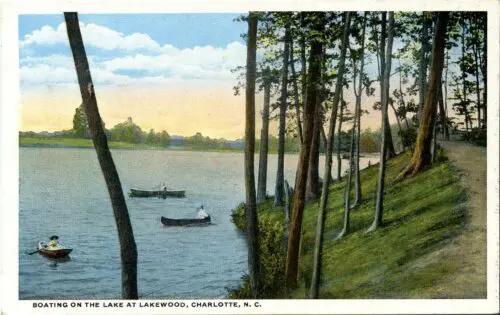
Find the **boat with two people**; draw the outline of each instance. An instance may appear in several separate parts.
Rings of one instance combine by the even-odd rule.
[[[203,205],[198,209],[198,214],[196,218],[187,218],[177,219],[167,218],[162,216],[161,219],[161,223],[166,226],[185,226],[202,225],[211,223],[211,219],[210,215],[206,212]]]
[[[184,198],[185,196],[185,190],[169,190],[165,184],[165,183],[154,189],[147,190],[141,189],[130,189],[129,197],[139,197],[143,198],[150,197],[157,197],[165,199],[168,197],[179,198]]]

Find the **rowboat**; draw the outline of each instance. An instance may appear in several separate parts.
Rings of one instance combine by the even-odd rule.
[[[44,256],[51,258],[62,258],[66,257],[71,253],[73,249],[64,247],[59,245],[57,248],[53,249],[48,246],[45,242],[41,241],[40,241],[38,245],[38,253],[39,253]]]
[[[162,216],[161,219],[162,224],[166,226],[185,226],[196,225],[207,224],[211,222],[211,220],[210,215],[204,218],[186,219],[188,218],[182,219],[175,219],[167,218]]]
[[[172,197],[181,198],[185,197],[185,191],[183,190],[177,190],[179,191],[171,190],[147,190],[131,189],[130,193],[129,194],[130,197],[163,197],[161,198]]]

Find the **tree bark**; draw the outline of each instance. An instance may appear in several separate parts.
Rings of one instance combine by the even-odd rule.
[[[294,289],[297,285],[298,266],[302,219],[305,202],[305,195],[311,143],[313,134],[314,124],[314,114],[317,103],[318,85],[321,80],[321,75],[322,63],[321,59],[322,49],[322,40],[317,38],[311,42],[311,52],[309,58],[309,62],[306,103],[304,111],[305,115],[304,124],[304,141],[301,146],[299,158],[297,177],[297,182],[294,197],[287,254],[285,267],[286,285],[289,290]],[[316,13],[319,18],[313,26],[313,29],[319,34],[323,34],[324,28],[324,12]]]
[[[254,158],[255,136],[255,91],[256,69],[256,53],[257,31],[257,15],[253,12],[249,12],[248,23],[247,57],[246,66],[247,70],[246,75],[246,113],[245,136],[245,157],[244,161],[245,173],[245,182],[246,202],[245,206],[246,228],[248,243],[248,264],[250,289],[253,298],[260,298],[260,271],[259,238],[258,222],[256,208],[256,202],[254,176]]]
[[[417,114],[418,121],[420,121],[421,115],[424,105],[424,99],[426,92],[426,87],[427,81],[426,74],[427,70],[426,55],[428,48],[428,26],[427,20],[425,16],[425,12],[422,12],[422,30],[420,55],[419,76],[419,103],[418,116]]]
[[[308,172],[308,176],[306,188],[306,201],[316,200],[319,196],[320,191],[319,184],[319,164],[320,142],[320,138],[321,130],[323,126],[321,99],[320,93],[318,93],[316,99],[316,107],[314,123],[313,132],[313,136],[310,150],[310,154]]]
[[[386,38],[386,12],[382,12],[381,24],[381,30],[380,57],[380,66],[381,70],[380,77],[382,78],[386,64],[386,59],[384,55],[385,54]],[[392,137],[392,133],[390,128],[386,128],[385,133],[386,131],[386,136],[382,138],[384,138],[386,142],[387,152],[386,150],[388,158],[395,156],[395,150]],[[383,118],[388,125],[390,126],[388,117],[387,113]],[[381,80],[381,104],[382,102],[382,79]]]
[[[382,225],[383,209],[384,191],[386,164],[386,143],[384,138],[388,134],[384,131],[389,127],[386,120],[382,120],[382,137],[380,153],[379,173],[377,183],[376,205],[373,223],[372,224],[368,231],[374,231]],[[394,25],[394,12],[389,12],[389,20],[388,41],[385,59],[387,63],[384,68],[384,78],[382,94],[382,117],[386,117],[388,110],[389,84],[390,80],[391,62],[393,41]]]
[[[259,168],[258,178],[257,201],[258,204],[262,204],[266,201],[267,193],[266,194],[267,178],[268,147],[269,125],[269,116],[270,94],[271,87],[270,84],[269,79],[264,78],[264,101],[262,115],[262,125],[260,141]],[[266,76],[267,74],[263,75]]]
[[[343,112],[345,106],[342,94],[343,94],[341,91],[341,98],[340,102],[341,106],[339,108],[340,113],[338,121],[339,121],[337,133],[337,180],[340,180],[342,176],[341,175],[342,168],[341,161],[342,163],[341,154],[341,146],[342,142],[341,133],[342,128]]]
[[[282,79],[280,105],[279,123],[278,158],[275,190],[274,205],[277,206],[284,206],[284,161],[285,139],[286,121],[287,99],[288,72],[289,62],[289,50],[290,34],[289,25],[284,26],[285,27],[283,60]]]
[[[465,119],[466,131],[469,131],[469,121],[470,123],[470,127],[472,130],[472,122],[470,119],[470,115],[467,106],[467,97],[466,84],[466,80],[467,74],[465,70],[465,66],[463,66],[462,73],[462,79],[463,85],[462,83],[463,104],[463,108],[465,115]],[[465,25],[462,25],[461,48],[462,46],[462,60],[466,59],[465,58]]]
[[[445,139],[449,139],[449,133],[448,128],[447,121],[444,104],[444,99],[442,89],[442,85],[437,88],[439,89],[438,94],[438,100],[440,117],[441,125],[443,134]]]
[[[293,50],[293,39],[290,39],[290,63],[292,75],[292,80],[294,91],[294,101],[296,116],[297,130],[297,134],[299,141],[300,145],[303,141],[303,135],[301,118],[300,109],[298,84],[297,83],[298,77],[296,74],[295,68],[295,64]]]
[[[339,63],[338,74],[333,102],[328,135],[325,162],[324,178],[328,178],[331,172],[333,144],[338,104],[340,100],[340,96],[343,84],[343,77],[345,66],[345,62],[346,48],[348,40],[350,20],[350,13],[346,11],[344,22],[344,31],[342,41],[341,51]],[[310,298],[318,299],[319,295],[319,288],[321,269],[322,248],[323,244],[324,226],[326,215],[326,209],[328,200],[329,186],[328,181],[324,180],[322,187],[322,192],[319,206],[314,249],[313,254],[313,268],[311,286],[309,294]],[[317,46],[321,47],[321,43],[315,42],[314,47],[318,50]],[[296,277],[297,271],[290,280],[296,281]],[[309,85],[311,89],[315,85]],[[300,238],[300,228],[298,234]],[[317,30],[322,32],[322,29]],[[314,52],[311,49],[311,54]],[[294,270],[298,268],[296,266]]]
[[[361,105],[361,98],[363,90],[362,85],[363,81],[364,67],[364,56],[365,40],[366,28],[368,12],[365,11],[364,16],[363,23],[363,27],[361,49],[362,53],[360,59],[361,57],[361,62],[359,76],[358,89],[358,93],[356,96],[355,123],[357,128],[356,129],[356,142],[355,165],[355,198],[354,203],[352,207],[356,207],[361,201],[362,196],[360,176],[360,167],[359,163],[360,159],[360,127]]]
[[[64,12],[68,37],[73,57],[79,83],[81,96],[83,101],[92,139],[97,155],[98,159],[108,190],[110,197],[117,228],[120,246],[122,289],[122,298],[127,299],[138,299],[137,278],[137,258],[138,254],[132,227],[127,207],[120,182],[119,176],[109,149],[101,118],[99,112],[89,66],[79,25],[78,14],[75,12]]]
[[[473,49],[476,67],[475,68],[476,89],[476,96],[477,102],[476,106],[477,110],[477,121],[478,119],[477,126],[479,128],[481,128],[481,98],[480,92],[479,73],[479,66],[480,68],[479,62],[478,49],[476,41],[474,41],[473,45]],[[472,25],[472,20],[471,23]]]
[[[422,114],[422,118],[419,126],[415,150],[409,164],[398,178],[398,180],[408,175],[412,176],[421,170],[431,165],[432,161],[431,151],[432,129],[436,114],[436,108],[438,101],[438,90],[441,85],[441,78],[443,66],[446,28],[448,17],[448,12],[439,12],[437,20],[433,48],[431,70],[429,80],[429,87],[427,92],[425,105]]]

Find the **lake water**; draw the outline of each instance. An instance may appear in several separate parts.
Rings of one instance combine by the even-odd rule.
[[[247,267],[247,253],[245,236],[231,222],[231,210],[245,198],[244,186],[243,153],[113,150],[112,154],[125,192],[134,187],[150,188],[164,182],[172,189],[186,190],[186,199],[126,198],[138,249],[138,274],[139,296],[147,298],[224,298],[228,288],[237,286]],[[121,276],[118,237],[110,201],[95,151],[91,149],[20,148],[19,274],[19,299],[115,299],[121,296]],[[31,256],[26,253],[36,250],[37,242],[55,234],[60,237],[60,243],[74,249],[70,261],[56,262],[36,254]],[[211,216],[213,224],[201,227],[164,227],[159,220],[161,216],[176,218],[197,216],[196,210],[202,203]],[[285,178],[293,184],[298,155],[285,155]],[[277,155],[270,155],[268,170],[268,194],[274,194]],[[373,164],[377,157],[361,158],[361,167],[367,166],[369,158]],[[320,161],[320,174],[323,173],[324,157]],[[343,160],[343,170],[348,162]]]

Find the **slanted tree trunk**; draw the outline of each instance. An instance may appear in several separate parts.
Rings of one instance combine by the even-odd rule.
[[[132,227],[119,176],[109,149],[101,118],[99,112],[89,66],[79,25],[78,14],[75,12],[65,12],[64,14],[67,30],[68,37],[73,57],[83,102],[92,139],[97,155],[98,159],[108,190],[110,197],[118,233],[120,247],[122,287],[122,298],[127,299],[138,299],[137,278],[137,258],[138,254]]]
[[[343,77],[345,66],[345,60],[350,24],[350,13],[346,11],[344,22],[344,31],[342,41],[341,51],[338,69],[338,73],[333,102],[328,135],[325,162],[324,178],[328,178],[331,172],[333,144],[337,111],[343,83]],[[315,241],[313,255],[313,268],[311,286],[309,293],[309,297],[315,299],[319,298],[319,287],[321,270],[322,248],[323,244],[324,226],[326,215],[326,211],[329,189],[328,191],[329,183],[325,179],[322,186],[322,191],[318,213]],[[315,42],[315,46],[321,46],[321,43]],[[296,281],[296,272],[294,276],[294,281]],[[315,86],[313,85],[308,87],[312,88]],[[322,31],[320,28],[318,31]]]
[[[263,204],[266,200],[267,172],[268,150],[269,122],[269,115],[270,95],[271,85],[268,78],[265,77],[270,74],[266,73],[264,80],[264,101],[262,115],[262,125],[260,141],[259,168],[258,178],[257,201],[258,204]],[[268,69],[265,71],[268,72]]]
[[[307,177],[307,173],[309,164],[310,148],[313,134],[315,114],[315,110],[317,103],[318,86],[321,81],[321,75],[322,63],[321,59],[322,49],[322,41],[318,39],[311,41],[311,50],[309,58],[309,62],[306,103],[304,110],[304,140],[302,144],[299,157],[296,186],[294,197],[287,254],[285,268],[285,279],[288,290],[294,289],[297,285],[298,266],[302,219],[305,202],[305,197]],[[320,34],[324,33],[324,12],[315,13],[318,18],[312,28]]]
[[[282,80],[280,104],[279,123],[278,158],[275,190],[274,205],[277,206],[284,206],[284,161],[285,139],[286,121],[287,99],[288,72],[289,62],[289,50],[290,34],[289,25],[284,26],[285,27],[283,60]]]
[[[343,94],[341,91],[341,97],[340,104],[341,104],[339,108],[340,113],[338,121],[339,121],[337,135],[337,180],[340,180],[342,176],[342,168],[341,161],[342,163],[341,154],[341,148],[342,140],[341,136],[343,117],[343,113],[345,105],[345,103],[343,99]]]
[[[246,201],[245,206],[246,228],[248,243],[248,264],[250,289],[253,298],[260,298],[260,271],[259,238],[258,222],[256,208],[256,202],[254,176],[254,158],[255,136],[255,91],[256,69],[257,17],[256,13],[250,11],[248,19],[248,25],[246,75],[246,112],[245,135],[245,157],[244,161],[245,173],[245,183]]]
[[[422,113],[422,118],[419,126],[415,150],[409,164],[403,172],[399,175],[398,180],[408,176],[412,176],[421,170],[431,165],[432,161],[431,151],[432,129],[436,114],[436,109],[438,101],[438,94],[441,83],[441,77],[443,65],[446,28],[448,17],[448,12],[439,12],[437,20],[433,48],[431,70],[429,78],[429,83],[424,109]]]
[[[376,205],[373,223],[372,224],[368,231],[374,231],[382,225],[383,209],[384,191],[386,164],[386,154],[385,150],[387,149],[385,139],[386,135],[385,129],[390,127],[386,120],[382,120],[382,137],[380,153],[379,174],[377,184]],[[385,60],[387,61],[384,69],[382,97],[382,117],[386,117],[388,110],[389,84],[391,67],[392,48],[393,44],[394,22],[394,12],[389,12],[389,18],[388,41]]]
[[[293,39],[291,39],[290,42],[290,61],[292,76],[292,82],[294,90],[294,103],[296,115],[297,131],[297,136],[299,140],[300,145],[303,141],[303,135],[301,118],[300,109],[299,97],[298,82],[297,84],[298,76],[296,75],[295,66],[294,56],[293,51],[294,53]]]

